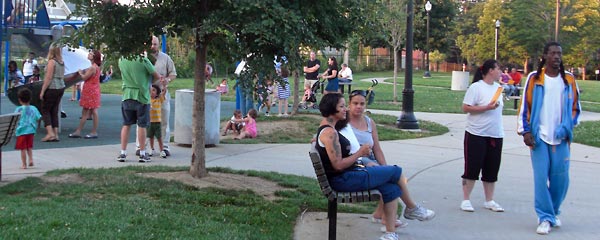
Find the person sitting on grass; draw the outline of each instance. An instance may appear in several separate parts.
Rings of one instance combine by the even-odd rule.
[[[16,129],[16,134],[17,138],[15,148],[17,150],[21,151],[22,170],[27,168],[26,160],[28,155],[29,159],[29,165],[30,167],[34,166],[32,151],[33,145],[33,141],[38,125],[38,121],[41,117],[41,114],[35,106],[31,106],[30,103],[32,93],[29,89],[25,88],[18,91],[18,100],[21,106],[20,106],[15,109],[15,113],[21,113],[20,119]]]
[[[243,119],[239,120],[234,120],[237,122],[244,122],[245,124],[244,128],[242,129],[240,134],[238,136],[234,137],[234,139],[239,140],[245,138],[256,138],[257,136],[257,128],[256,124],[257,112],[255,109],[250,109],[247,115],[248,116]]]
[[[149,142],[151,150],[148,154],[149,156],[153,156],[155,152],[154,143],[154,139],[156,139],[158,143],[161,158],[166,158],[167,156],[166,152],[164,151],[161,130],[161,106],[165,99],[165,94],[167,90],[166,86],[164,86],[164,91],[161,91],[161,88],[157,85],[152,85],[151,91],[150,118],[150,126],[146,130],[147,134],[147,138],[149,138]]]
[[[240,134],[245,124],[244,122],[236,122],[236,120],[242,120],[242,114],[240,110],[236,109],[233,113],[233,115],[229,121],[227,123],[223,133],[222,136],[226,136],[228,132],[228,130],[232,130],[236,135]]]

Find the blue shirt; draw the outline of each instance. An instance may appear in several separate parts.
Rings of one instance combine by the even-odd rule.
[[[15,109],[15,113],[21,112],[21,116],[18,125],[16,129],[16,136],[31,134],[35,134],[38,126],[38,121],[41,117],[40,113],[35,106],[28,105],[20,106]]]

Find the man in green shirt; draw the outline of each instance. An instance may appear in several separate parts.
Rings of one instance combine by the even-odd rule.
[[[122,99],[122,107],[123,125],[121,131],[121,151],[116,161],[122,162],[126,162],[126,148],[127,148],[130,125],[137,124],[137,136],[140,143],[140,151],[139,162],[151,162],[150,158],[145,151],[146,129],[149,125],[150,95],[150,88],[153,78],[158,79],[162,82],[164,81],[155,69],[152,63],[145,57],[138,56],[133,59],[120,58],[119,65],[123,82],[122,87],[123,92]]]

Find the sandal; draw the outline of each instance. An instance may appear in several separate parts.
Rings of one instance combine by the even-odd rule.
[[[43,142],[58,142],[59,140],[55,137],[45,137],[40,140]]]
[[[81,138],[81,135],[80,134],[76,134],[72,133],[67,136],[70,138]]]
[[[98,138],[97,134],[88,134],[83,138],[88,139],[94,139]]]

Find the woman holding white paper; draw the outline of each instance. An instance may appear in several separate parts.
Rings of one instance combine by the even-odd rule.
[[[489,209],[495,212],[503,212],[504,210],[500,205],[493,200],[495,184],[500,166],[503,140],[504,133],[502,119],[502,112],[503,104],[501,96],[502,88],[498,83],[502,71],[495,60],[486,60],[482,66],[478,68],[474,76],[473,81],[466,93],[463,102],[462,109],[467,115],[467,121],[464,142],[464,155],[465,163],[462,178],[463,200],[460,206],[461,210],[471,212],[475,210],[471,204],[470,197],[473,188],[481,173],[481,180],[483,184],[485,199],[484,208]]]

